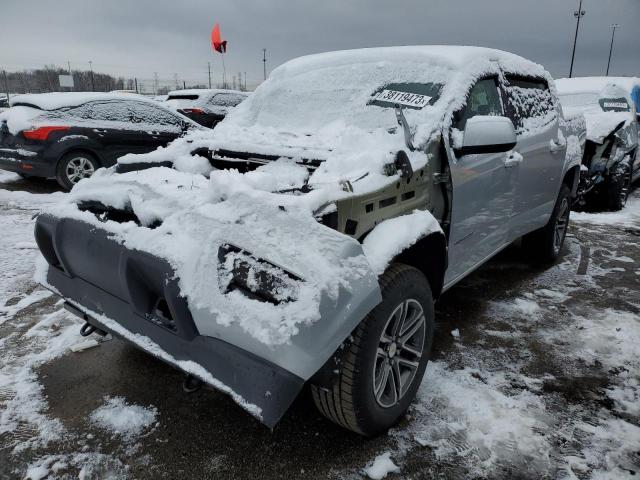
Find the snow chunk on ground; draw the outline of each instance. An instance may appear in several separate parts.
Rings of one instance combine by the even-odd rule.
[[[371,479],[378,480],[385,478],[390,473],[399,473],[400,469],[390,458],[392,452],[386,452],[376,457],[372,463],[364,469],[364,473]]]
[[[585,212],[571,212],[571,221],[580,223],[584,222],[599,225],[613,225],[619,227],[635,227],[640,224],[640,197],[636,194],[632,194],[628,199],[625,209],[615,212],[589,213]]]
[[[141,406],[128,404],[123,397],[105,397],[105,404],[93,412],[90,417],[91,422],[102,428],[125,438],[131,438],[136,436],[155,422],[157,413],[157,409],[153,407],[146,408]]]
[[[522,314],[529,315],[534,315],[540,312],[540,307],[536,301],[522,298],[516,298],[512,303],[513,309],[518,312]]]

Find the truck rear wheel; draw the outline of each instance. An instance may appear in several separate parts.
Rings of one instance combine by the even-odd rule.
[[[543,263],[550,263],[556,260],[560,256],[564,243],[569,224],[570,212],[572,204],[570,188],[564,183],[560,189],[557,200],[550,218],[547,224],[543,227],[528,234],[523,237],[523,247],[528,257],[532,258],[536,261]]]
[[[317,407],[324,416],[341,426],[363,435],[370,436],[383,432],[398,422],[405,413],[416,395],[427,365],[434,332],[434,310],[432,294],[428,281],[419,270],[404,264],[392,264],[379,279],[383,301],[367,315],[335,358],[337,368],[332,371],[331,379],[323,386],[311,385],[312,396]]]

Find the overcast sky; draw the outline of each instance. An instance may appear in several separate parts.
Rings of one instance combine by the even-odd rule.
[[[292,57],[311,53],[360,47],[426,44],[459,44],[487,46],[511,51],[543,64],[556,77],[567,76],[575,27],[574,13],[579,0],[226,0],[185,0],[181,1],[147,0],[126,1],[122,0],[2,0],[0,7],[0,68],[14,71],[52,64],[63,66],[70,60],[72,68],[86,69],[91,59],[94,70],[141,79],[150,85],[156,71],[161,81],[173,81],[174,75],[190,84],[207,82],[207,62],[211,62],[215,83],[221,76],[221,58],[210,48],[210,31],[215,21],[220,22],[223,36],[229,43],[226,61],[228,80],[233,73],[246,72],[249,84],[262,80],[262,49],[266,47],[268,71]],[[640,0],[582,0],[586,14],[581,23],[573,75],[604,75],[611,36],[610,24],[618,23],[611,75],[640,75]]]

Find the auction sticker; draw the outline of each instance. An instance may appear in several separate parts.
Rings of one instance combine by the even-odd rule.
[[[423,108],[428,104],[432,97],[425,95],[415,93],[411,93],[393,90],[383,89],[374,99],[374,101],[386,102],[417,108]]]

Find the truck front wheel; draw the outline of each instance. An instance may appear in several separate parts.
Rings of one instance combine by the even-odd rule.
[[[425,276],[417,269],[404,264],[395,263],[391,265],[379,279],[383,301],[368,314],[334,358],[335,363],[330,380],[324,386],[310,385],[314,402],[323,415],[339,425],[363,435],[370,436],[383,432],[398,422],[405,413],[416,395],[427,365],[434,332],[434,309],[431,289]]]

